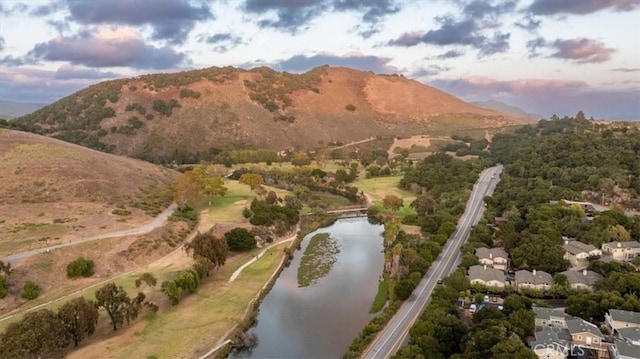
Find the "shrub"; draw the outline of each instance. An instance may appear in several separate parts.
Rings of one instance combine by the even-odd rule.
[[[37,298],[39,296],[40,292],[40,287],[32,281],[28,281],[24,284],[21,296],[21,297],[28,300],[32,300]]]
[[[83,257],[79,257],[79,258],[71,262],[67,266],[67,274],[68,278],[76,278],[81,276],[84,277],[89,277],[93,275],[94,271],[94,261],[85,259]]]
[[[254,237],[247,229],[243,228],[235,228],[224,234],[228,246],[231,251],[237,251],[235,252],[251,250],[256,247],[256,241]]]
[[[345,106],[345,109],[349,111],[353,111],[352,112],[356,110],[356,108],[353,104],[349,104]]]
[[[132,213],[128,210],[119,208],[117,208],[112,211],[112,214],[120,216],[126,216],[131,214]]]

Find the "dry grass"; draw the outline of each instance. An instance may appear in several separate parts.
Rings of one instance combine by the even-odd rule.
[[[84,236],[90,236],[134,227],[152,218],[143,211],[130,206],[135,201],[164,202],[168,199],[151,198],[161,191],[152,192],[147,189],[155,187],[161,190],[173,181],[177,173],[141,161],[102,153],[46,137],[15,131],[2,131],[0,135],[0,180],[3,184],[0,188],[0,256],[44,246],[47,242],[53,244]],[[131,215],[119,216],[111,213],[119,205],[130,211]]]

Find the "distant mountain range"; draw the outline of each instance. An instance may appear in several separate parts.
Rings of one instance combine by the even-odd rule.
[[[133,78],[107,81],[93,85],[32,113],[12,121],[17,128],[30,131],[101,150],[157,162],[169,161],[185,154],[207,153],[219,149],[315,150],[337,142],[347,143],[374,137],[388,137],[418,135],[430,131],[460,130],[522,124],[531,121],[522,116],[481,108],[465,102],[449,94],[399,75],[380,75],[348,68],[321,66],[303,74],[280,72],[264,67],[247,70],[231,67],[214,67],[177,73],[144,75]]]
[[[0,100],[0,118],[5,119],[10,119],[22,116],[33,112],[47,105],[46,104],[32,103],[26,103]]]
[[[485,101],[481,101],[469,102],[472,104],[479,107],[509,114],[520,117],[531,118],[540,118],[541,116],[533,113],[529,113],[520,108],[516,106],[512,105],[500,101],[490,100]]]

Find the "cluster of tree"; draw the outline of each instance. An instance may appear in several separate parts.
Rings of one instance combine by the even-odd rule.
[[[0,261],[0,299],[4,298],[8,294],[8,290],[7,279],[11,272],[11,267],[10,263],[6,263],[6,265],[4,262]]]
[[[640,157],[637,152],[640,147],[640,134],[637,128],[632,129],[625,127],[613,128],[603,127],[585,119],[581,112],[574,118],[567,117],[548,121],[540,121],[537,126],[525,126],[510,134],[498,134],[494,136],[491,148],[491,159],[505,164],[505,170],[494,196],[498,214],[514,206],[522,211],[523,218],[529,206],[554,200],[565,199],[582,199],[581,191],[592,191],[594,200],[609,202],[613,200],[626,202],[629,207],[640,208],[638,197],[640,190]],[[625,191],[627,195],[619,195]]]
[[[180,90],[180,98],[191,98],[196,99],[200,98],[201,94],[200,92],[185,88],[184,88]]]
[[[238,227],[231,230],[225,233],[224,236],[229,250],[236,252],[241,252],[250,250],[256,248],[257,242],[254,235],[250,233],[247,229]]]
[[[172,99],[167,102],[164,101],[160,99],[157,99],[152,101],[152,109],[158,113],[167,116],[165,117],[170,117],[172,114],[174,108],[180,108],[181,106],[176,99]]]
[[[182,297],[183,292],[195,293],[200,284],[200,277],[198,273],[195,269],[191,269],[187,270],[184,270],[177,273],[175,278],[161,282],[161,291],[166,294],[171,301],[172,305],[177,305]]]
[[[471,326],[467,327],[460,317],[456,303],[459,293],[469,288],[469,283],[463,270],[458,270],[444,280],[444,285],[437,287],[433,293],[431,302],[410,330],[410,342],[396,353],[395,358],[467,358],[471,359],[494,358],[506,359],[515,358],[537,358],[534,352],[525,346],[524,339],[534,331],[534,317],[530,300],[517,296],[510,296],[505,299],[504,307],[502,311],[492,307],[485,307],[474,314]]]
[[[224,196],[227,190],[222,179],[214,174],[208,173],[209,168],[197,167],[192,170],[184,172],[176,180],[174,188],[174,202],[178,204],[180,208],[193,207],[197,206],[202,200],[207,198],[211,199],[212,196]]]
[[[487,155],[485,149],[486,149],[489,143],[487,139],[483,138],[479,140],[476,140],[469,136],[462,137],[458,135],[452,135],[451,138],[457,142],[455,142],[446,144],[440,148],[441,151],[448,152],[455,152],[457,157],[458,156],[472,155],[483,156]]]
[[[156,305],[145,300],[144,294],[140,292],[132,299],[121,286],[109,283],[97,290],[95,294],[95,302],[81,297],[75,298],[62,305],[57,312],[47,309],[27,312],[20,321],[9,324],[4,332],[0,336],[0,356],[8,358],[21,358],[62,357],[72,341],[75,347],[82,341],[94,333],[98,324],[100,307],[106,311],[110,319],[114,331],[125,323],[136,319],[144,306],[154,312],[158,309]],[[155,285],[155,278],[148,273],[140,278],[141,282]]]
[[[303,90],[312,90],[319,91],[316,86],[320,81],[320,75],[324,72],[324,68],[320,67],[303,74],[292,74],[285,72],[277,72],[266,67],[258,67],[250,71],[260,74],[260,79],[254,82],[247,80],[244,81],[244,85],[249,91],[249,95],[250,99],[259,103],[266,109],[271,112],[278,110],[283,110],[292,105],[292,100],[290,96],[294,91]]]
[[[127,111],[136,111],[141,115],[145,115],[146,113],[147,112],[145,107],[138,103],[131,103],[133,104],[128,104],[125,109]]]
[[[299,219],[300,202],[295,199],[295,197],[287,196],[284,201],[284,206],[277,202],[270,204],[265,200],[254,199],[250,206],[250,216],[249,220],[251,224],[258,226],[275,227],[277,233],[281,235],[289,231],[298,223]]]

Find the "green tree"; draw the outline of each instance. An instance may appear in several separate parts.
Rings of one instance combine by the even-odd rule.
[[[0,355],[4,358],[56,358],[63,357],[64,350],[68,347],[70,341],[65,329],[63,322],[49,309],[42,309],[37,311],[27,312],[20,321],[9,324],[4,333],[0,335]]]
[[[229,249],[226,241],[216,237],[210,230],[209,232],[196,234],[192,241],[185,245],[185,250],[197,260],[200,257],[206,258],[216,267],[220,267],[225,264]]]
[[[411,203],[411,207],[413,207],[419,215],[425,215],[434,213],[435,204],[435,200],[432,194],[428,192],[418,195],[415,200]]]
[[[174,280],[168,280],[161,283],[161,291],[166,294],[171,301],[172,305],[176,305],[179,303],[182,292],[182,289],[178,286]]]
[[[535,316],[532,310],[525,309],[519,309],[509,314],[509,322],[512,326],[512,330],[523,340],[525,340],[525,338],[533,333],[535,326]]]
[[[243,173],[239,179],[239,183],[248,185],[252,191],[254,190],[263,183],[263,179],[262,175],[255,173]]]
[[[109,316],[114,331],[126,321],[128,323],[132,320],[136,319],[139,313],[145,298],[144,293],[139,293],[135,298],[131,299],[122,286],[117,286],[113,283],[107,283],[95,292],[96,301],[95,305],[99,308],[104,308]]]
[[[81,276],[84,277],[91,277],[94,273],[94,263],[92,260],[88,260],[82,257],[80,257],[75,260],[71,262],[67,265],[67,278],[76,278]]]
[[[79,297],[65,303],[58,311],[57,314],[64,325],[68,334],[76,347],[85,338],[92,335],[94,333],[97,326],[99,315],[97,308],[92,301],[88,301],[83,297]]]
[[[28,281],[26,282],[25,282],[21,296],[23,298],[29,300],[35,299],[39,296],[40,292],[40,288],[37,284],[32,281]]]
[[[5,298],[8,293],[8,287],[6,281],[6,276],[4,275],[0,275],[0,299]]]
[[[155,287],[157,283],[157,280],[154,275],[148,272],[146,272],[142,274],[141,273],[140,277],[135,280],[135,284],[136,288],[138,288],[143,284],[145,284],[150,287]]]
[[[219,177],[215,177],[209,176],[206,169],[202,167],[197,167],[190,171],[187,171],[178,177],[174,185],[174,200],[181,208],[194,207],[204,199],[214,196],[225,196],[227,189],[224,185],[224,181]],[[211,201],[208,202],[211,206]]]
[[[237,227],[229,231],[224,234],[229,250],[236,252],[247,251],[256,248],[256,240],[252,234],[244,228]]]
[[[294,153],[291,159],[291,163],[295,166],[305,166],[310,164],[311,163],[311,159],[308,155],[307,153],[299,151],[299,152]]]
[[[394,195],[386,195],[383,199],[383,205],[384,207],[392,210],[395,211],[399,210],[402,206],[403,202],[402,198],[400,198]]]
[[[539,357],[532,350],[524,345],[520,340],[513,338],[509,338],[494,345],[491,349],[491,359],[511,359],[515,358],[522,359],[536,359]]]

